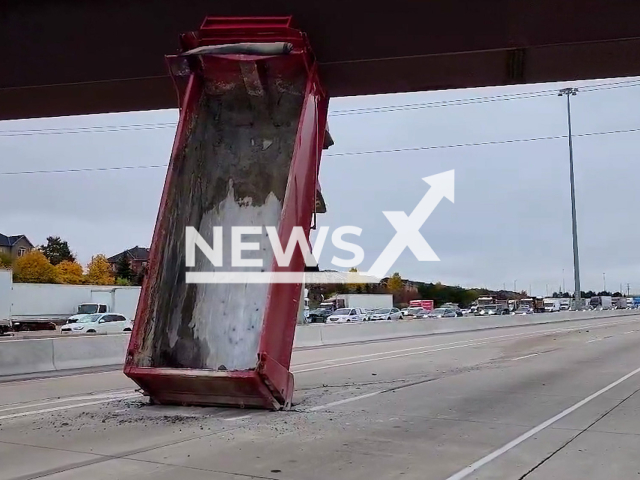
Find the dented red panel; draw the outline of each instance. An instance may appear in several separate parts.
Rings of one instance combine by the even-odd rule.
[[[289,369],[302,284],[195,284],[186,282],[186,271],[234,271],[228,265],[214,266],[202,255],[196,256],[194,268],[186,268],[185,231],[193,226],[213,246],[213,228],[222,226],[225,233],[233,226],[275,226],[282,245],[286,245],[293,227],[300,226],[308,237],[317,195],[317,175],[325,136],[328,101],[317,77],[315,61],[304,34],[290,27],[290,17],[270,19],[206,19],[200,30],[181,36],[184,54],[167,58],[181,102],[180,118],[151,247],[149,271],[144,283],[124,370],[155,402],[164,403],[280,408],[291,403],[294,379]],[[261,232],[254,258],[262,263],[261,272],[304,272],[304,260],[298,248],[289,266],[276,266],[268,238]],[[226,261],[232,257],[224,236],[222,257]],[[255,271],[244,267],[238,271]]]

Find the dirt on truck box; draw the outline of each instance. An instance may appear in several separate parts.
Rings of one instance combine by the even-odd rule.
[[[185,228],[192,225],[212,245],[213,226],[252,225],[279,225],[297,130],[297,124],[304,98],[305,77],[303,69],[290,80],[278,79],[265,75],[266,87],[263,102],[254,101],[243,83],[216,85],[208,85],[199,102],[193,121],[192,131],[182,152],[178,155],[166,207],[166,225],[156,260],[160,267],[158,280],[150,293],[149,313],[153,312],[154,322],[148,322],[143,344],[139,353],[141,364],[172,368],[245,369],[254,368],[269,284],[186,284],[184,274]],[[259,254],[250,258],[262,258],[268,266],[274,255],[264,231]],[[210,270],[210,261],[203,255],[197,255],[195,271]],[[230,234],[223,238],[223,245],[230,245]]]
[[[291,19],[276,19],[272,23],[244,21],[230,28],[226,19],[207,18],[199,31],[182,37],[185,54],[169,61],[187,62],[188,82],[183,93],[180,120],[151,249],[149,272],[142,292],[124,370],[155,402],[280,408],[290,403],[294,379],[288,370],[301,295],[301,283],[186,283],[186,271],[200,272],[233,271],[270,272],[279,271],[304,272],[304,261],[298,249],[288,268],[274,266],[274,255],[265,228],[250,238],[260,246],[256,251],[243,251],[243,258],[262,260],[262,267],[230,267],[232,228],[277,226],[281,245],[287,245],[292,228],[300,225],[308,236],[317,197],[317,177],[325,130],[327,101],[317,79],[314,62],[304,35],[288,26]],[[186,231],[192,228],[210,245],[216,246],[214,227],[222,227],[222,266],[214,266],[208,257],[196,248],[194,267],[186,269]]]

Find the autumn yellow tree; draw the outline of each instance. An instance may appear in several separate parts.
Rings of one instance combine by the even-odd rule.
[[[396,271],[389,280],[387,284],[389,291],[395,294],[399,294],[403,290],[404,286],[400,274]]]
[[[350,293],[360,293],[362,290],[362,284],[358,282],[354,283],[349,283],[347,284],[347,288]],[[349,274],[347,276],[350,280],[355,279],[359,276],[357,268],[353,267],[349,270]]]
[[[96,285],[114,285],[114,276],[111,267],[104,254],[99,254],[93,257],[87,266],[87,274],[85,278],[86,283]]]
[[[4,268],[8,269],[11,268],[12,264],[12,259],[11,255],[1,252],[0,253],[0,268]]]
[[[57,274],[58,279],[60,283],[69,284],[79,284],[83,283],[83,267],[79,263],[72,261],[64,260],[55,266]]]
[[[397,271],[389,279],[387,283],[387,287],[389,291],[393,294],[393,299],[395,305],[402,301],[404,290],[404,284],[400,275]]]
[[[14,279],[16,282],[29,283],[57,283],[58,281],[56,269],[49,261],[41,251],[37,250],[33,250],[16,259],[14,266]]]

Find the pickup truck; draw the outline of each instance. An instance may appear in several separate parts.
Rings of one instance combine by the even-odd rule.
[[[332,311],[327,308],[318,308],[310,311],[307,319],[308,323],[325,323],[327,318],[331,315]]]
[[[11,320],[7,319],[0,319],[0,335],[4,335],[7,333],[11,332],[13,329]]]

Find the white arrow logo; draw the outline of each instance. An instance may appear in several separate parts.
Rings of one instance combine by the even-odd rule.
[[[393,238],[374,263],[367,274],[381,278],[386,276],[388,272],[407,246],[419,261],[439,261],[439,258],[421,234],[419,230],[444,197],[454,203],[454,169],[442,173],[422,178],[431,187],[408,217],[405,212],[397,211],[383,212],[396,231]]]

